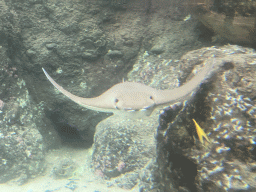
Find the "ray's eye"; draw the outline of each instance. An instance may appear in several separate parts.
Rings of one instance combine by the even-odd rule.
[[[116,103],[120,102],[119,101],[117,98],[113,101]]]
[[[148,97],[152,100],[153,100],[153,96]]]

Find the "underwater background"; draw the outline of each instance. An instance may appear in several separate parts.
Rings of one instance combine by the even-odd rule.
[[[256,0],[66,0],[0,0],[0,176],[0,191],[29,192],[82,192],[120,192],[124,191],[143,192],[170,192],[256,191],[256,55],[255,51],[256,39]],[[77,104],[66,97],[49,82],[42,69],[43,67],[59,85],[73,94],[85,98],[95,98],[115,85],[127,81],[140,83],[159,90],[172,90],[183,91],[182,86],[197,78],[207,66],[211,66],[207,75],[194,86],[190,94],[174,102],[161,106],[157,106],[146,116],[141,118],[140,113],[150,108],[135,109],[124,109],[124,113],[135,112],[134,118],[125,117],[103,112],[99,109],[88,109]],[[135,93],[132,98],[139,100]],[[121,89],[113,91],[123,93]],[[144,89],[137,92],[144,93]]]

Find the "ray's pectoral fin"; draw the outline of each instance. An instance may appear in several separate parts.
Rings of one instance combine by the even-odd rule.
[[[55,82],[49,75],[45,70],[46,69],[42,68],[44,72],[44,73],[48,79],[54,86],[57,89],[62,93],[73,101],[82,106],[93,110],[104,112],[113,112],[114,108],[114,107],[110,101],[109,103],[109,98],[103,94],[101,96],[93,98],[83,98],[75,95],[67,91],[62,87]]]
[[[176,101],[183,101],[189,95],[198,88],[201,83],[207,78],[210,71],[213,65],[212,63],[211,65],[207,65],[197,74],[189,81],[182,86],[172,90],[158,90],[140,83],[132,82],[127,82],[119,83],[115,85],[109,89],[99,96],[92,98],[84,98],[76,96],[69,92],[64,89],[54,81],[44,69],[43,70],[46,76],[51,83],[62,93],[73,101],[82,106],[90,109],[102,112],[111,112],[115,114],[130,114],[134,116],[139,116],[141,115],[146,116],[151,114],[155,107],[159,107],[164,105],[168,105]]]
[[[214,65],[214,63],[210,64],[206,64],[203,69],[190,80],[183,85],[177,88],[170,90],[163,90],[158,92],[156,103],[157,105],[161,105],[174,102],[181,101],[185,100],[191,93],[195,91],[199,88],[200,84],[204,82],[204,80],[208,78],[212,69]]]

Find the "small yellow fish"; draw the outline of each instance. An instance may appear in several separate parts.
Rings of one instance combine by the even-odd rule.
[[[209,142],[210,142],[210,141],[207,136],[203,130],[194,119],[192,119],[195,125],[197,133],[199,140],[203,145],[204,143],[203,137],[204,138]]]

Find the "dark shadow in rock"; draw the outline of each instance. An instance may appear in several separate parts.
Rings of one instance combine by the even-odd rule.
[[[45,112],[46,116],[51,120],[53,124],[55,129],[60,137],[63,144],[71,147],[84,148],[90,148],[93,143],[93,136],[88,130],[79,131],[76,127],[69,124],[68,123],[64,116],[61,113],[61,111],[49,111],[49,110]],[[92,135],[91,137],[88,137],[88,135]]]
[[[195,181],[197,174],[197,165],[185,157],[177,153],[172,154],[174,155],[170,155],[170,159],[169,160],[172,164],[172,168],[174,175],[173,180],[174,178],[175,183],[177,188],[184,187],[190,190],[191,191],[197,191],[197,189],[195,184],[196,182]]]

